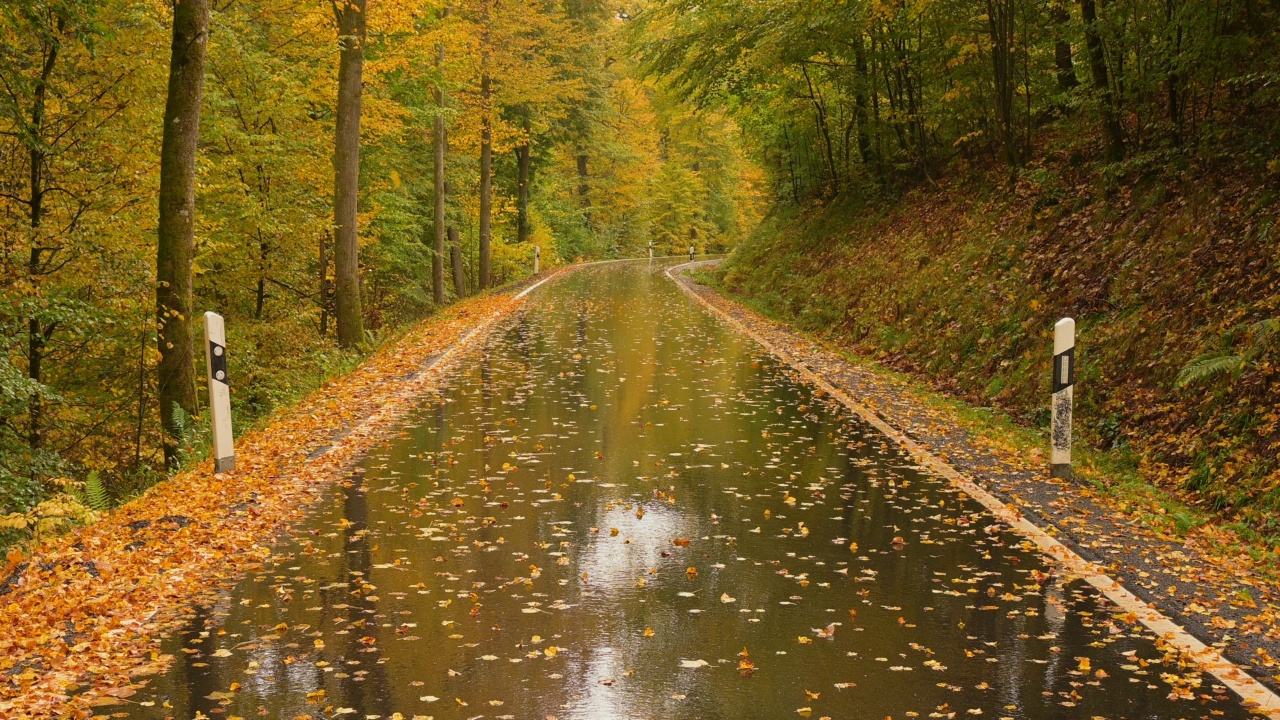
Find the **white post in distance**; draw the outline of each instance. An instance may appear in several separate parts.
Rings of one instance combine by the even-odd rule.
[[[652,261],[654,257],[653,250],[653,244],[651,240],[648,245],[648,256],[650,261]]]
[[[214,312],[205,312],[204,317],[207,378],[212,427],[212,446],[216,473],[231,472],[235,468],[226,344],[224,318]]]
[[[1072,477],[1071,464],[1071,431],[1073,404],[1073,388],[1075,381],[1075,321],[1069,317],[1056,322],[1054,336],[1053,378],[1052,382],[1051,477],[1068,479]]]
[[[534,263],[533,275],[539,274],[540,266],[540,247],[535,246]]]

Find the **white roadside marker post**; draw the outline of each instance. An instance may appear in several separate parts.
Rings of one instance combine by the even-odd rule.
[[[231,418],[231,413],[224,318],[214,312],[205,312],[204,319],[206,346],[206,360],[209,403],[212,420],[212,435],[213,453],[216,473],[232,472],[235,464]]]
[[[1052,391],[1051,464],[1051,477],[1068,479],[1072,477],[1071,464],[1071,431],[1073,404],[1073,387],[1075,383],[1075,321],[1070,318],[1064,318],[1055,324]]]
[[[695,247],[691,245],[690,248],[690,263],[693,263],[695,258]]]
[[[653,244],[651,240],[648,245],[648,256],[650,261],[652,261],[654,257],[653,252]]]
[[[533,274],[535,275],[539,274],[540,266],[540,247],[535,246],[534,263]]]

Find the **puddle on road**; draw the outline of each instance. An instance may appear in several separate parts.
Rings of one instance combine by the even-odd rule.
[[[177,663],[131,700],[148,704],[102,709],[135,717],[531,719],[698,718],[1241,718],[1250,716],[1224,688],[1168,659],[1152,636],[1078,581],[1060,583],[1036,552],[944,482],[920,472],[895,446],[793,380],[786,368],[697,308],[655,267],[643,262],[586,268],[537,292],[528,310],[459,371],[446,392],[426,399],[400,437],[379,450],[220,605],[200,610],[165,647]]]

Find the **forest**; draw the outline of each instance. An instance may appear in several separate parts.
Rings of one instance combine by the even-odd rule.
[[[641,254],[652,243],[660,254],[723,250],[754,225],[762,211],[761,176],[742,151],[739,130],[723,111],[694,107],[642,73],[628,50],[628,11],[601,0],[277,1],[17,0],[0,7],[0,507],[10,539],[60,525],[127,499],[206,452],[200,315],[209,310],[225,315],[233,360],[235,425],[246,429],[354,364],[410,323],[458,299],[526,278],[538,247],[544,268],[560,263]]]
[[[1094,317],[1121,340],[1168,334],[1168,342],[1119,343],[1083,397],[1090,441],[1136,448],[1196,490],[1249,475],[1248,495],[1217,496],[1218,508],[1280,496],[1275,456],[1278,417],[1266,401],[1280,381],[1270,358],[1280,298],[1273,236],[1279,179],[1280,60],[1276,0],[437,0],[184,0],[11,0],[0,12],[0,516],[9,515],[9,539],[34,533],[43,508],[58,521],[123,501],[205,452],[197,316],[210,309],[225,315],[234,356],[236,424],[250,427],[350,367],[403,328],[456,300],[526,278],[537,247],[545,265],[658,253],[737,251],[720,274],[724,285],[779,315],[862,347],[981,404],[999,405],[1038,423],[1041,329],[1054,313]],[[1125,314],[1124,273],[1161,277],[1130,293],[1150,313]],[[1163,413],[1178,393],[1193,395],[1199,409]],[[937,331],[944,352],[922,340]]]

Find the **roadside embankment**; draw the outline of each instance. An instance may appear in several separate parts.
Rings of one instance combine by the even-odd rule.
[[[843,200],[826,207],[779,210],[724,263],[713,283],[750,306],[856,354],[910,374],[976,407],[998,408],[1023,427],[1044,428],[1048,420],[1052,327],[1061,316],[1078,321],[1076,434],[1082,445],[1106,452],[1110,476],[1139,477],[1199,509],[1174,519],[1183,532],[1210,517],[1221,518],[1243,534],[1275,541],[1280,533],[1280,315],[1280,263],[1274,230],[1280,214],[1279,176],[1249,177],[1226,168],[1159,171],[1121,182],[1065,162],[1026,170],[1012,189],[1001,176],[955,172],[936,189],[918,189],[893,202]]]

